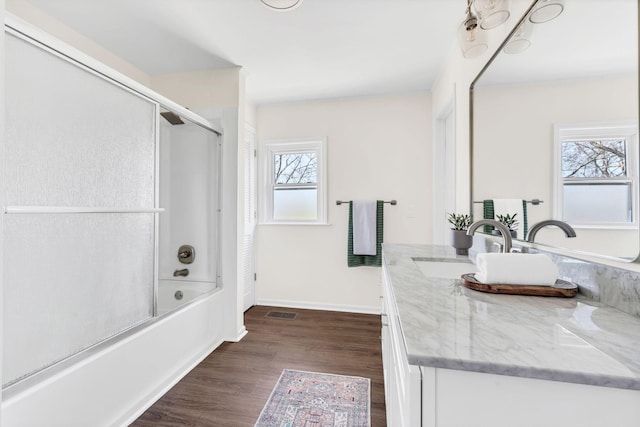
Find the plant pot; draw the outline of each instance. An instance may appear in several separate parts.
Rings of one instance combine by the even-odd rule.
[[[514,239],[517,238],[517,230],[509,230],[512,238]],[[493,229],[491,233],[492,235],[501,236],[501,234],[499,230],[495,229]]]
[[[473,237],[467,234],[467,230],[455,230],[451,229],[451,246],[455,248],[457,255],[468,255],[468,249],[472,246],[473,242]]]

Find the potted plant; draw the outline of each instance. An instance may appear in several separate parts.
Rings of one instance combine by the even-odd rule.
[[[496,215],[497,220],[508,228],[510,232],[512,238],[517,238],[517,227],[519,226],[519,222],[514,218],[518,215],[516,213],[512,215],[508,214],[502,215]],[[491,233],[497,235],[501,233],[500,232],[494,229]]]
[[[471,224],[471,217],[467,214],[462,214],[448,213],[448,222],[453,226],[451,229],[451,244],[456,250],[456,255],[468,255],[468,249],[472,246],[473,240],[472,236],[467,235],[468,228]]]

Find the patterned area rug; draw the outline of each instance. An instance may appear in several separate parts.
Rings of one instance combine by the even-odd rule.
[[[370,427],[370,379],[366,378],[291,370],[285,369],[263,409],[255,427]]]

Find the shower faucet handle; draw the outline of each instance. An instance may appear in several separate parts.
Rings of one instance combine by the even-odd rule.
[[[190,264],[194,262],[195,258],[195,250],[193,246],[189,245],[181,245],[178,251],[177,257],[179,261],[184,264]]]

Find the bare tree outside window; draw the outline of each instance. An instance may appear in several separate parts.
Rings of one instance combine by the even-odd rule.
[[[268,223],[291,224],[326,224],[327,211],[326,172],[326,140],[322,138],[312,139],[277,141],[265,141],[261,157],[266,174],[262,175],[261,183],[265,191],[261,197],[263,205],[263,222]]]
[[[313,184],[317,182],[317,160],[315,152],[307,152],[305,153],[278,153],[274,154],[274,180],[275,184]]]
[[[626,142],[623,138],[622,140],[598,140],[576,141],[567,141],[562,143],[562,178],[603,178],[622,177],[627,176],[626,159]]]

